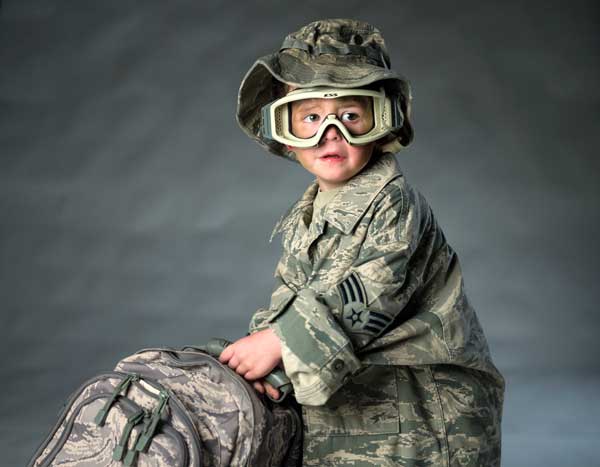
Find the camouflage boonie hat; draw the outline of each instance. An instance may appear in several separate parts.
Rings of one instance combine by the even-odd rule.
[[[398,95],[404,118],[403,127],[385,138],[385,151],[396,152],[410,143],[413,137],[413,131],[410,122],[410,109],[411,97],[409,84],[405,78],[390,69],[390,59],[381,33],[368,23],[347,19],[328,19],[311,23],[286,37],[278,52],[261,57],[252,66],[242,81],[238,96],[237,119],[244,132],[274,154],[296,161],[295,155],[282,144],[264,137],[260,130],[262,107],[284,95],[286,85],[302,88],[318,86],[345,88],[363,87],[378,83],[384,86],[387,94]]]

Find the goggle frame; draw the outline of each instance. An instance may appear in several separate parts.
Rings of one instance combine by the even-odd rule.
[[[319,87],[317,88],[303,88],[292,91],[285,96],[266,105],[261,110],[261,132],[264,137],[292,147],[305,148],[314,147],[318,145],[326,129],[331,125],[335,125],[350,145],[363,145],[382,138],[394,130],[402,127],[404,119],[398,99],[391,99],[382,87],[379,91],[360,88],[345,88]],[[371,97],[373,101],[373,113],[374,121],[373,128],[363,135],[352,135],[342,122],[333,114],[327,115],[315,134],[308,138],[300,138],[292,134],[290,126],[289,103],[300,100],[309,99],[334,99],[349,96],[362,96]]]

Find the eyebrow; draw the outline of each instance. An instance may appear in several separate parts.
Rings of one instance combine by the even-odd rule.
[[[292,103],[292,104],[294,108],[295,106],[297,111],[306,111],[311,110],[314,108],[318,107],[319,105],[318,99],[306,99],[308,100],[296,101]]]

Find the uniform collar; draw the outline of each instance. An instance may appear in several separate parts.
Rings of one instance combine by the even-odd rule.
[[[379,192],[393,179],[402,175],[395,158],[392,153],[384,153],[370,162],[368,166],[346,183],[326,206],[323,213],[322,218],[345,234],[349,234],[353,229]],[[318,185],[315,180],[307,189],[303,195],[281,219],[276,225],[271,236],[271,240],[279,233],[294,227],[298,221],[310,209],[318,191]]]

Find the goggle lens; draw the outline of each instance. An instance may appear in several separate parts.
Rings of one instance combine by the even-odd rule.
[[[309,99],[299,100],[288,103],[289,128],[293,136],[302,139],[307,139],[315,136],[323,124],[327,124],[328,116],[332,115],[354,136],[361,136],[367,134],[373,129],[375,122],[373,107],[373,98],[366,96],[358,96],[349,98],[329,99]]]

